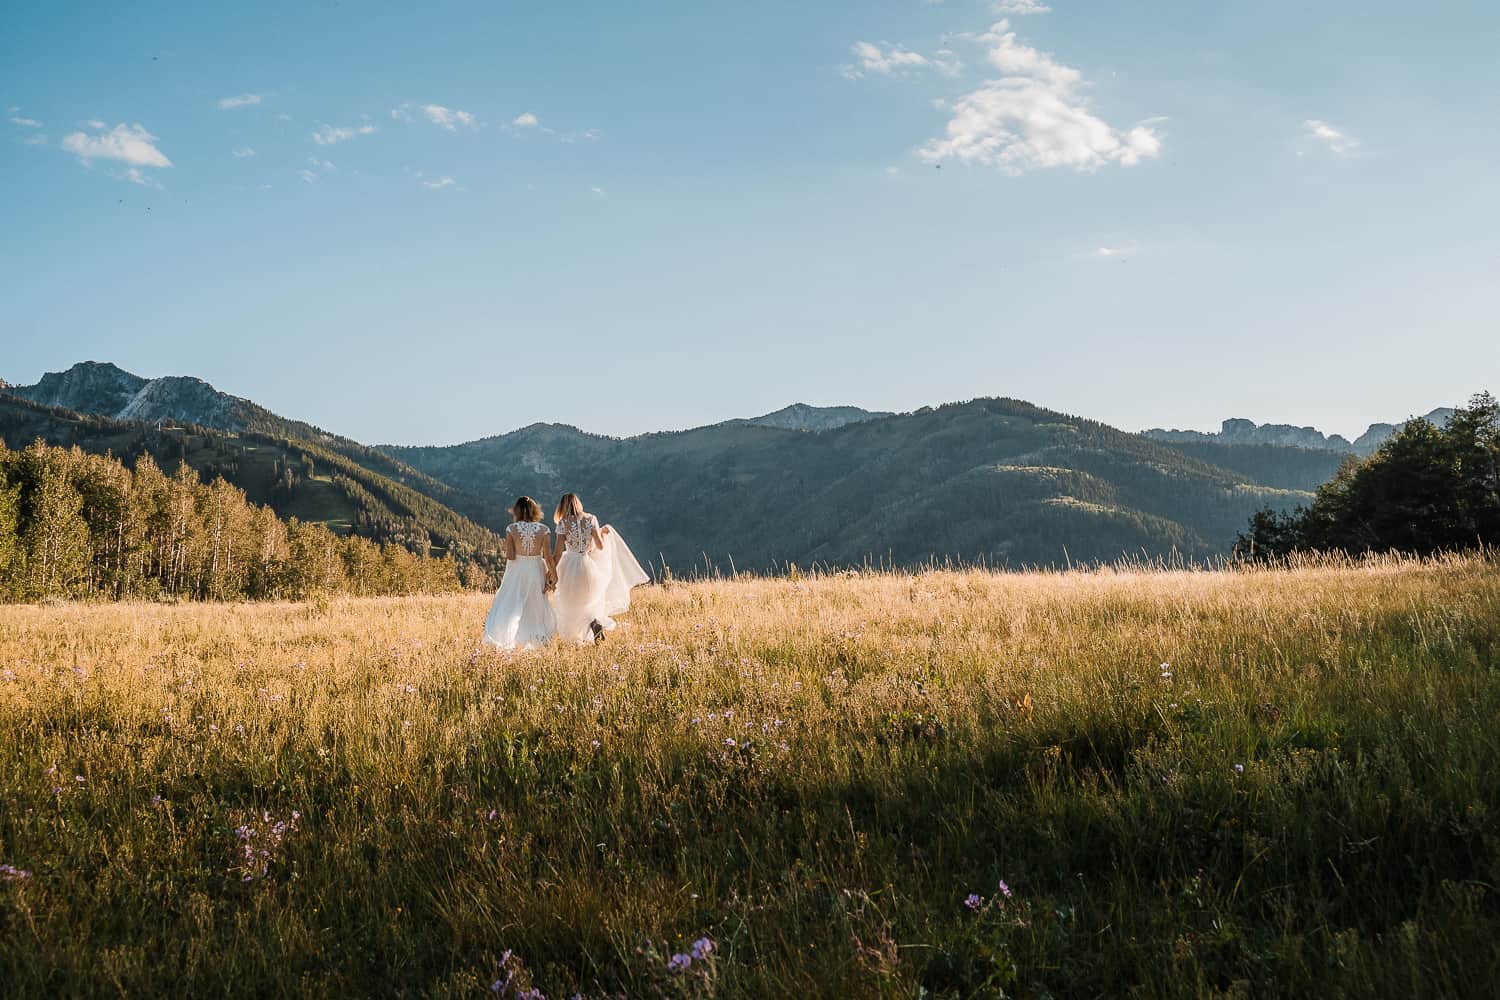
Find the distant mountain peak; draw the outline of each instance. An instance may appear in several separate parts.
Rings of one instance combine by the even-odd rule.
[[[831,406],[823,407],[797,402],[773,412],[756,417],[730,421],[734,423],[802,431],[819,432],[869,420],[892,416],[888,411],[870,411],[854,406]]]
[[[230,431],[245,430],[253,403],[222,392],[203,380],[188,376],[172,376],[150,379],[129,372],[110,362],[83,361],[62,372],[48,372],[33,386],[6,386],[4,392],[41,404],[119,420],[147,422],[165,420]]]
[[[1258,424],[1246,418],[1231,418],[1222,421],[1220,432],[1215,432],[1154,428],[1141,432],[1144,436],[1170,443],[1203,442],[1232,445],[1274,445],[1370,455],[1406,423],[1374,423],[1353,442],[1340,435],[1326,435],[1311,426],[1299,427],[1287,424]],[[1448,408],[1436,408],[1421,418],[1442,426],[1455,411]]]

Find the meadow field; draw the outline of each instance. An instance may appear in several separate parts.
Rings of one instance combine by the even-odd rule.
[[[8,996],[165,995],[688,997],[1487,996],[1500,988],[1500,562],[1480,557],[1232,572],[918,573],[700,582],[643,588],[625,626],[603,646],[496,656],[478,647],[487,595],[228,605],[86,604],[0,607],[0,992]]]

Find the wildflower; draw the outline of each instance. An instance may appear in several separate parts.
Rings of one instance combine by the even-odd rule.
[[[724,746],[729,748],[733,748],[737,747],[737,742],[732,738],[725,738],[723,742]]]
[[[677,953],[672,955],[667,964],[668,970],[674,973],[679,973],[687,971],[691,965],[692,959],[690,955],[683,953]]]
[[[60,786],[54,786],[52,790],[54,795],[60,795],[64,792],[64,788]]]
[[[1160,677],[1165,680],[1170,680],[1173,676],[1169,663],[1163,662],[1160,666]]]
[[[9,863],[4,864],[0,864],[0,880],[10,882],[23,881],[31,877],[31,872],[17,868]]]
[[[595,740],[591,740],[591,748],[598,750],[601,746],[601,742],[597,739],[593,739]]]
[[[692,947],[692,957],[700,961],[704,961],[714,951],[715,947],[714,942],[705,936],[693,942]]]
[[[1234,766],[1234,771],[1237,773],[1244,773],[1245,769],[1244,765],[1241,763],[1236,763]]]
[[[159,794],[154,794],[150,801],[152,805],[160,805],[163,801],[163,797]]]
[[[983,904],[983,897],[975,893],[971,893],[964,899],[963,903],[966,907],[972,910],[979,910]]]
[[[1006,881],[1002,879],[998,884],[998,891],[1006,898],[1011,898],[1013,895],[1013,891],[1008,885]]]
[[[75,782],[82,783],[86,781],[85,776],[80,774],[75,776]]]

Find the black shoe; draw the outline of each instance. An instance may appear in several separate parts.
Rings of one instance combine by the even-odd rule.
[[[603,642],[605,637],[605,631],[602,625],[596,619],[589,624],[593,634],[595,643],[598,644]]]

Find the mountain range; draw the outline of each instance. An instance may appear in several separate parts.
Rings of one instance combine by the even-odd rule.
[[[546,502],[571,489],[627,536],[643,560],[679,573],[703,566],[763,570],[792,563],[913,565],[935,558],[1015,566],[1115,559],[1123,555],[1209,557],[1225,553],[1253,510],[1303,503],[1381,424],[1355,443],[1304,429],[1231,420],[1219,434],[1155,430],[1138,435],[1013,399],[983,398],[900,414],[798,404],[768,414],[682,431],[615,439],[556,424],[536,424],[502,435],[445,447],[368,446],[272,412],[192,377],[142,378],[110,364],[87,361],[28,386],[0,386],[0,439],[17,448],[36,438],[133,459],[149,451],[168,470],[184,459],[205,476],[221,475],[284,515],[320,521],[336,529],[455,555],[461,563],[495,569],[505,506],[521,492]]]
[[[1157,440],[1174,443],[1208,443],[1232,445],[1266,445],[1324,450],[1368,456],[1373,453],[1405,423],[1375,423],[1352,442],[1340,435],[1327,435],[1310,426],[1299,427],[1287,424],[1258,424],[1243,417],[1223,420],[1219,433],[1155,428],[1142,431],[1144,435]],[[1455,411],[1451,408],[1436,408],[1421,418],[1443,427]]]

